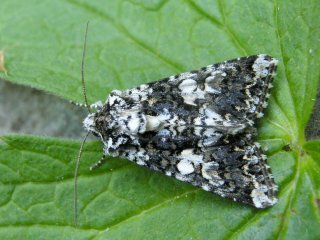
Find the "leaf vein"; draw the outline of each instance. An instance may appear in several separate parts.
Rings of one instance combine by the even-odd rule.
[[[165,205],[170,203],[184,196],[186,196],[192,193],[195,193],[201,190],[198,189],[193,190],[187,191],[179,195],[169,198],[164,201],[148,207],[143,209],[139,212],[127,217],[127,218],[117,222],[112,223],[114,224],[108,224],[110,225],[106,226],[106,230],[108,227],[109,229],[112,227],[114,228],[126,223],[129,221],[137,218],[151,212],[151,211],[156,210],[164,206]],[[105,231],[101,231],[100,234],[104,232]],[[99,236],[97,235],[95,238],[96,238]]]

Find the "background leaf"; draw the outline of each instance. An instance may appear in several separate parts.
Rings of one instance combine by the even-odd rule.
[[[194,1],[188,0],[182,1],[91,1],[69,0],[62,1],[36,0],[24,1],[2,0],[0,11],[0,48],[4,53],[6,73],[0,73],[1,77],[17,83],[39,88],[70,100],[82,101],[80,78],[80,68],[85,22],[90,19],[86,65],[87,93],[90,102],[104,99],[111,90],[128,88],[143,83],[231,58],[260,53],[267,53],[279,59],[278,75],[275,80],[269,107],[265,117],[259,124],[260,141],[268,150],[269,162],[280,188],[279,203],[270,209],[260,210],[232,202],[119,159],[111,159],[103,168],[93,172],[88,172],[88,166],[99,159],[102,151],[99,143],[90,143],[86,145],[79,176],[80,228],[74,228],[72,220],[73,165],[80,143],[64,140],[22,136],[3,136],[0,148],[0,237],[4,239],[20,238],[29,239],[39,238],[110,239],[271,239],[317,239],[320,235],[320,190],[319,141],[306,142],[304,131],[312,110],[320,75],[319,48],[320,31],[319,6],[316,1]]]

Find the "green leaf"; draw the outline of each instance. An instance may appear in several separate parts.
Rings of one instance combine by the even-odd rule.
[[[303,148],[306,152],[308,154],[313,157],[313,158],[318,165],[320,166],[320,140],[316,141],[315,139],[315,141],[311,141],[307,142],[304,144]]]
[[[24,136],[3,136],[0,148],[0,239],[54,239],[216,239],[317,239],[320,235],[320,164],[319,140],[309,142],[305,139],[304,131],[311,114],[320,76],[319,48],[320,30],[320,5],[315,1],[253,1],[197,1],[193,0],[169,1],[161,0],[145,1],[133,0],[129,1],[33,0],[26,1],[2,0],[0,11],[0,49],[3,53],[6,72],[0,73],[1,77],[13,82],[38,88],[70,100],[83,101],[80,70],[85,22],[90,20],[85,71],[89,103],[104,99],[112,89],[124,89],[164,77],[236,57],[261,53],[266,53],[279,59],[278,75],[275,80],[269,107],[265,117],[259,123],[259,138],[264,147],[268,148],[268,160],[279,187],[279,203],[269,209],[259,210],[227,200],[123,160],[110,158],[104,167],[93,172],[88,171],[89,166],[100,158],[102,146],[97,142],[86,143],[81,164],[79,180],[79,228],[73,227],[73,176],[74,160],[81,143],[73,141]]]

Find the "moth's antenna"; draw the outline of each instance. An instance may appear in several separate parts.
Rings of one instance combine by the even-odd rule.
[[[82,64],[81,70],[82,78],[82,87],[85,103],[87,108],[89,112],[90,114],[91,112],[90,107],[89,107],[86,94],[86,89],[84,77],[84,65],[86,53],[87,34],[88,32],[89,22],[88,20],[86,27],[84,43],[83,49]]]
[[[79,166],[80,160],[82,153],[84,145],[88,136],[90,132],[88,132],[83,140],[81,145],[79,151],[76,161],[75,169],[74,174],[74,223],[76,227],[77,225],[77,214],[78,210],[77,197],[77,178]]]

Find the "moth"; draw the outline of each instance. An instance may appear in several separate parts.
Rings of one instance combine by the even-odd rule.
[[[110,93],[105,103],[98,102],[90,106],[95,110],[84,119],[83,123],[85,130],[100,138],[103,145],[103,158],[93,166],[99,166],[104,163],[105,156],[123,157],[137,164],[162,173],[227,198],[259,208],[264,208],[274,205],[277,201],[277,186],[266,162],[266,158],[255,138],[257,131],[255,125],[256,119],[263,116],[263,112],[267,105],[273,78],[275,76],[278,60],[267,55],[261,54],[231,60],[207,66],[200,69],[179,74],[123,91],[115,90]]]

